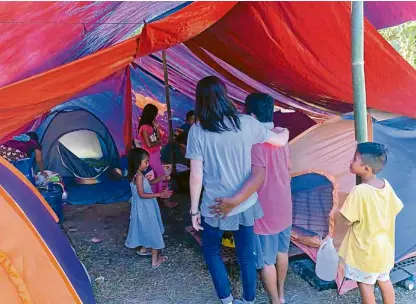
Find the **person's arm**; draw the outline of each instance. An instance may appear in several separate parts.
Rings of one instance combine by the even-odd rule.
[[[162,175],[164,176],[160,176],[155,178],[151,180],[149,180],[150,185],[154,185],[160,182],[161,180],[168,181],[170,180],[170,176],[166,175]]]
[[[156,127],[155,130],[156,136],[158,140],[159,142],[161,138],[160,130],[159,127]]]
[[[190,211],[191,213],[193,226],[195,230],[202,230],[201,221],[201,217],[199,211],[199,201],[201,196],[203,180],[203,161],[191,159],[190,162],[191,166],[190,175],[190,179],[189,183],[190,187],[191,209]]]
[[[44,168],[45,170],[44,166],[42,154],[41,150],[37,149],[35,149],[35,160],[38,168],[41,173],[44,173]]]
[[[153,125],[156,135],[157,139],[160,140],[161,138],[159,126],[159,123],[155,120],[154,120],[152,125]]]
[[[233,197],[237,204],[240,204],[246,200],[255,193],[264,181],[265,179],[265,168],[256,166],[252,166],[252,172],[250,176],[245,182],[242,187]]]
[[[200,142],[201,136],[198,135],[199,129],[195,128],[191,128],[189,133],[187,149],[186,154],[186,158],[190,160],[190,166],[191,166],[189,183],[190,187],[191,207],[190,211],[192,222],[192,226],[196,231],[203,230],[203,228],[201,225],[201,215],[199,211],[199,201],[201,196],[203,181],[203,163],[204,159],[203,154],[202,143]]]
[[[244,115],[244,121],[249,124],[249,127],[247,128],[249,136],[248,138],[252,143],[253,145],[266,142],[274,146],[279,147],[283,146],[287,144],[289,139],[289,130],[282,128],[276,128],[272,130],[267,129],[264,125],[254,118],[250,116]]]
[[[246,200],[255,193],[264,181],[265,177],[265,168],[257,166],[252,166],[252,172],[250,176],[244,183],[242,187],[233,197],[227,198],[216,198],[215,201],[219,203],[209,208],[212,209],[211,213],[220,216],[226,216],[234,209],[239,205]]]
[[[356,222],[359,222],[361,218],[361,210],[362,198],[360,192],[360,190],[357,186],[352,189],[350,193],[344,202],[342,207],[340,210],[341,217],[341,221],[346,225],[351,225]]]
[[[274,146],[280,147],[285,145],[288,143],[289,137],[289,133],[288,129],[280,128],[279,128],[278,132],[270,132],[270,135],[266,142]]]
[[[143,130],[142,133],[143,139],[147,147],[152,148],[152,147],[159,146],[161,143],[162,142],[158,139],[157,141],[153,142],[150,141],[150,136],[147,130]]]
[[[136,181],[135,182],[138,193],[140,198],[146,199],[159,198],[169,198],[171,193],[170,192],[166,190],[162,192],[158,193],[147,193],[144,191],[143,182],[144,177],[142,174],[138,174],[136,177]]]

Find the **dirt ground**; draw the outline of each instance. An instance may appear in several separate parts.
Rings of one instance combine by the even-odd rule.
[[[180,202],[179,206],[173,210],[162,209],[162,214],[166,229],[166,253],[169,257],[169,262],[158,269],[152,271],[150,258],[138,256],[135,251],[125,247],[124,243],[127,233],[129,218],[130,204],[126,202],[107,205],[79,206],[66,205],[64,209],[65,215],[64,225],[81,261],[85,264],[93,282],[96,299],[98,304],[152,304],[187,303],[191,304],[218,303],[212,282],[199,250],[186,234],[184,228],[190,223],[187,215],[188,205],[187,197],[178,195],[175,199]],[[360,303],[360,298],[357,291],[352,291],[343,296],[338,296],[335,290],[318,292],[290,269],[286,286],[286,299],[288,304],[299,304],[303,303],[318,304],[331,304],[335,303],[346,304]],[[410,292],[400,287],[396,287],[397,304],[404,304],[416,303],[416,292]],[[234,296],[241,296],[241,285],[237,266],[232,266],[229,270]],[[259,282],[256,303],[268,303],[266,294]],[[97,243],[91,241],[94,237],[101,241]]]

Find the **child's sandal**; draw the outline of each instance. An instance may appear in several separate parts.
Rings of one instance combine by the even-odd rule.
[[[160,256],[156,264],[153,265],[152,263],[152,269],[154,269],[158,268],[164,263],[168,261],[168,257],[166,256]]]
[[[152,255],[152,251],[150,250],[143,250],[143,252],[140,248],[136,253],[141,256],[148,256]]]

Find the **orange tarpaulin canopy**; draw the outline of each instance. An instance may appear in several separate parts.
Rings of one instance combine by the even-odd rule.
[[[103,80],[115,72],[124,68],[130,64],[136,56],[142,56],[152,52],[167,48],[189,39],[205,30],[225,15],[237,2],[195,2],[165,18],[146,25],[143,30],[143,34],[135,37],[86,57],[47,72],[4,87],[0,89],[0,118],[2,122],[0,126],[0,138],[13,131],[18,129],[45,112],[65,101],[79,92]]]

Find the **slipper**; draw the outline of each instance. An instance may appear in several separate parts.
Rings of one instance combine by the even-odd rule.
[[[150,256],[152,254],[151,250],[147,250],[143,252],[142,253],[139,249],[136,253],[140,256]]]
[[[168,257],[166,256],[160,256],[158,261],[157,264],[153,265],[152,264],[152,269],[156,269],[158,268],[164,263],[168,261]]]
[[[178,204],[177,202],[173,201],[166,201],[162,204],[166,207],[169,208],[173,208],[177,206]]]
[[[280,299],[280,303],[282,304],[286,304],[287,303],[285,299]]]

